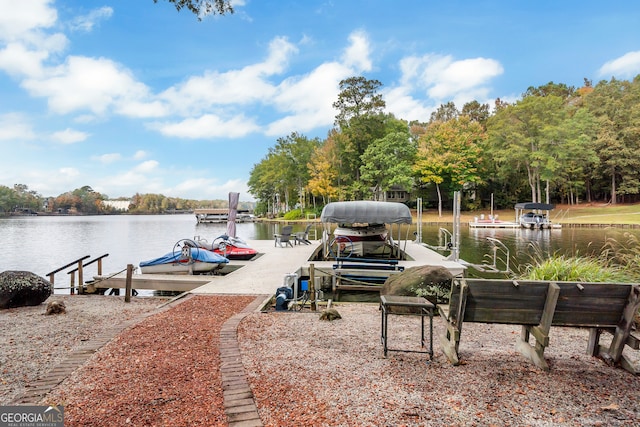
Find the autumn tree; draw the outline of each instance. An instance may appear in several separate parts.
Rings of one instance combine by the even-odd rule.
[[[424,134],[419,137],[417,152],[417,157],[414,167],[414,171],[423,184],[431,183],[435,184],[438,196],[438,203],[439,215],[442,215],[442,197],[440,186],[446,182],[453,191],[462,190],[465,186],[474,185],[482,182],[482,176],[478,167],[481,162],[481,154],[484,150],[485,133],[480,123],[473,121],[467,116],[461,116],[445,121],[434,121],[429,124]]]
[[[322,145],[316,147],[312,156],[307,166],[310,178],[308,184],[308,190],[312,195],[321,197],[323,204],[329,203],[340,196],[339,171],[339,156],[337,146],[337,132],[333,131]]]

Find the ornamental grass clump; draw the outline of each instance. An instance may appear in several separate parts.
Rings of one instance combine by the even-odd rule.
[[[611,237],[607,238],[600,255],[600,259],[610,264],[616,265],[625,270],[630,277],[631,281],[636,282],[640,282],[640,243],[637,236],[626,231],[623,235],[623,239],[619,240]]]
[[[601,260],[597,258],[587,257],[567,257],[563,255],[556,255],[534,265],[530,264],[526,266],[522,279],[535,280],[580,281],[585,282],[627,282],[631,281],[631,276],[623,269],[617,266],[603,264]]]
[[[612,238],[608,238],[598,255],[580,256],[577,252],[571,256],[564,255],[556,253],[550,256],[545,256],[544,251],[535,243],[530,244],[530,252],[531,262],[520,268],[520,278],[532,280],[580,281],[587,282],[616,282],[621,283],[638,282],[640,278],[640,247],[637,240],[632,234],[625,233],[627,240],[622,244]]]

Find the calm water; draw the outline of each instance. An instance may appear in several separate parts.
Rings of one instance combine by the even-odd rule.
[[[107,253],[108,257],[103,260],[103,273],[109,273],[125,269],[127,264],[138,265],[140,261],[155,258],[173,250],[174,245],[180,240],[198,235],[210,240],[226,232],[226,224],[197,224],[194,215],[151,215],[147,216],[27,217],[0,218],[0,241],[5,250],[0,260],[0,270],[27,270],[42,276],[88,254],[92,259]],[[499,239],[510,248],[512,258],[519,262],[528,262],[532,251],[530,243],[534,242],[547,254],[559,252],[569,254],[577,252],[582,255],[599,251],[608,236],[623,240],[622,233],[629,232],[640,234],[640,230],[592,228],[566,228],[555,230],[495,229],[470,229],[463,224],[461,228],[461,258],[473,263],[481,263],[485,254],[491,253],[491,247],[485,238],[490,237]],[[270,240],[278,226],[273,224],[251,223],[237,224],[237,236],[251,240]],[[423,242],[438,245],[438,226],[424,225],[423,230]],[[67,275],[63,271],[55,276],[56,285],[69,283]],[[86,268],[86,275],[97,273],[96,263]],[[294,231],[302,231],[304,224],[294,226]],[[318,237],[321,230],[318,225]],[[444,226],[450,230],[452,226]]]

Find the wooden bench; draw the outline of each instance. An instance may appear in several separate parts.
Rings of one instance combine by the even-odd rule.
[[[640,371],[622,354],[625,345],[637,350],[640,348],[640,340],[631,334],[635,314],[640,306],[640,285],[636,284],[498,280],[482,279],[453,279],[449,304],[438,308],[446,323],[446,330],[441,339],[443,351],[453,365],[460,364],[458,351],[463,322],[509,324],[522,325],[522,331],[515,348],[536,365],[545,370],[550,369],[544,357],[544,350],[549,344],[549,332],[551,326],[590,328],[587,353],[601,358],[609,364],[619,365],[637,375]],[[613,339],[608,347],[599,344],[602,331],[613,333]],[[535,339],[535,344],[530,343],[531,334]]]

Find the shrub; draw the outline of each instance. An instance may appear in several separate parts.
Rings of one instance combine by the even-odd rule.
[[[290,211],[285,214],[283,218],[286,220],[298,220],[303,218],[303,214],[300,209],[296,209]]]

